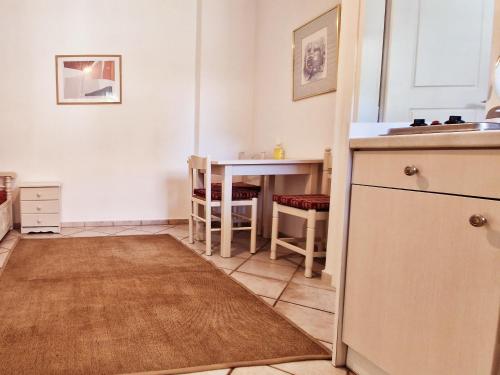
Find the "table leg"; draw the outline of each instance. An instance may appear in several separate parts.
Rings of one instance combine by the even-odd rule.
[[[275,185],[275,175],[265,176],[264,181],[263,194],[263,221],[262,219],[263,225],[262,234],[264,238],[271,238],[271,230],[272,210],[273,204],[272,197],[274,193]]]
[[[220,253],[222,257],[231,257],[231,243],[232,221],[231,213],[232,199],[232,166],[225,166],[223,174],[222,185],[221,212],[221,236]]]
[[[310,173],[307,178],[307,182],[305,192],[307,194],[313,194],[317,193],[318,189],[319,169],[319,165],[317,164],[311,164],[310,169]]]

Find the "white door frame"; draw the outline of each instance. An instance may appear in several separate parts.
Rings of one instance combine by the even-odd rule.
[[[333,140],[333,175],[331,191],[331,206],[335,208],[330,211],[328,242],[325,273],[332,276],[332,281],[336,288],[336,312],[334,316],[334,327],[332,361],[335,366],[345,366],[348,347],[342,343],[342,324],[345,270],[347,247],[348,213],[350,194],[351,156],[349,145],[349,138],[350,126],[353,116],[356,89],[358,80],[358,59],[360,43],[359,32],[361,3],[368,0],[347,0],[342,2],[342,19],[339,46],[338,86],[336,104]]]

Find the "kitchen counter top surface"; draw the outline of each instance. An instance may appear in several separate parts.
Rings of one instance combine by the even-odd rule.
[[[443,133],[408,135],[384,136],[378,136],[363,138],[352,138],[350,141],[350,149],[417,149],[440,148],[500,148],[500,130],[492,130],[490,131],[475,131],[465,132]]]

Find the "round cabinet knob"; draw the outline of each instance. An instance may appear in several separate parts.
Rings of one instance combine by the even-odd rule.
[[[41,193],[37,193],[36,195],[39,199],[41,197]]]
[[[418,173],[418,168],[412,165],[410,166],[406,166],[404,169],[404,171],[405,175],[410,176],[412,176]]]
[[[40,224],[42,221],[39,219],[37,219],[37,224]]]
[[[41,207],[39,206],[35,208],[38,210],[36,211],[40,211],[41,209]]]
[[[476,214],[474,215],[473,215],[469,218],[469,222],[472,226],[476,227],[480,227],[484,226],[487,222],[487,220],[484,216]]]

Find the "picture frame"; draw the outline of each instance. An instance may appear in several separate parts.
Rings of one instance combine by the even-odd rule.
[[[56,75],[56,101],[58,105],[120,104],[122,103],[122,55],[88,54],[82,55],[55,55]]]
[[[294,30],[292,46],[293,52],[293,101],[304,99],[327,93],[336,91],[337,87],[338,62],[339,40],[341,7],[338,5],[327,11],[310,21]]]

